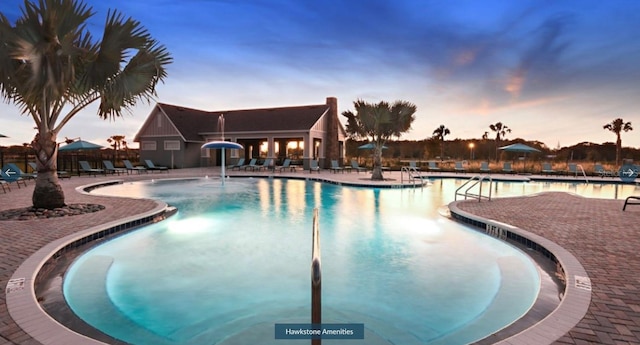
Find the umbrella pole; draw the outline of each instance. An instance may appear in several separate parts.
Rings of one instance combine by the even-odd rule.
[[[221,167],[221,172],[222,184],[224,187],[225,181],[225,150],[224,146],[221,150],[221,156],[222,154],[221,162],[222,166]]]

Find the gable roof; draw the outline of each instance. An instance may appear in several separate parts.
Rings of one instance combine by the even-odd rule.
[[[309,130],[329,109],[329,105],[325,104],[301,106],[240,110],[216,111],[205,111],[173,105],[158,103],[157,107],[167,116],[186,141],[202,141],[202,134],[219,132],[218,119],[220,114],[224,114],[225,124],[225,132],[257,132],[303,130]]]

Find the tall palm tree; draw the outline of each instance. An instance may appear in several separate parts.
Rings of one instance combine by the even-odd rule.
[[[412,122],[416,119],[414,115],[417,109],[414,104],[404,101],[396,101],[392,104],[382,101],[376,104],[367,103],[362,100],[358,100],[354,102],[355,112],[346,111],[341,114],[347,118],[346,131],[351,138],[356,140],[365,138],[375,145],[373,154],[374,160],[372,175],[372,180],[383,180],[382,169],[382,147],[393,135],[398,137],[403,133],[410,131]]]
[[[116,10],[109,11],[101,39],[95,39],[87,28],[87,20],[94,14],[91,8],[77,0],[41,0],[37,2],[26,0],[20,17],[13,26],[6,17],[0,13],[0,93],[5,101],[16,104],[22,113],[32,117],[36,125],[37,132],[31,144],[35,151],[38,173],[32,198],[33,206],[49,209],[65,205],[64,195],[58,181],[57,170],[57,136],[61,129],[77,114],[89,105],[99,100],[98,114],[99,118],[112,120],[122,115],[123,110],[130,110],[140,100],[150,102],[154,96],[157,84],[167,76],[165,67],[173,60],[164,46],[159,44],[137,20],[125,17]]]
[[[624,122],[624,119],[618,118],[609,123],[604,125],[603,128],[612,132],[615,133],[617,138],[616,143],[616,166],[619,166],[619,164],[621,153],[621,131],[627,132],[633,130],[631,122]]]
[[[511,129],[507,127],[507,126],[500,122],[495,123],[497,124],[492,124],[488,127],[493,131],[496,132],[495,144],[496,146],[496,162],[500,161],[499,160],[499,155],[498,150],[500,143],[501,140],[505,137],[507,133],[511,133]]]
[[[441,155],[440,156],[442,161],[444,158],[444,144],[445,136],[450,134],[450,130],[443,125],[440,125],[439,127],[435,129],[433,133],[433,137],[438,139],[440,142]]]

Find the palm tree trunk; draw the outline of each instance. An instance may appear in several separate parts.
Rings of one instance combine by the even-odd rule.
[[[35,208],[39,208],[52,209],[65,206],[64,199],[64,194],[59,182],[57,174],[57,151],[56,134],[49,132],[44,135],[37,134],[32,142],[32,146],[36,152],[37,177],[32,198],[32,203]]]
[[[383,180],[382,169],[382,164],[381,160],[382,150],[381,145],[377,145],[374,149],[374,159],[372,172],[372,176],[371,180]]]
[[[616,167],[617,169],[620,165],[621,147],[621,139],[620,132],[617,133],[616,150]]]

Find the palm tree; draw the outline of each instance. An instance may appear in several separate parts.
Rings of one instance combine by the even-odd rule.
[[[496,162],[500,161],[499,160],[499,158],[498,149],[502,138],[503,140],[507,133],[511,133],[511,129],[504,125],[500,122],[495,123],[497,124],[492,124],[488,127],[493,131],[496,132],[496,137],[495,141],[496,147]]]
[[[125,135],[114,135],[105,140],[113,147],[114,151],[114,164],[118,159],[118,151],[124,148],[125,150],[127,147],[127,142],[123,139],[125,139]]]
[[[5,101],[16,104],[22,113],[32,117],[35,121],[37,132],[31,144],[35,151],[38,173],[32,199],[34,207],[49,209],[64,206],[64,195],[58,181],[57,170],[57,136],[61,129],[77,114],[89,105],[99,100],[98,114],[99,118],[112,120],[122,116],[123,109],[129,111],[140,100],[151,102],[157,85],[167,77],[166,66],[173,61],[165,47],[157,42],[139,22],[131,18],[126,19],[116,9],[108,12],[104,32],[101,39],[96,40],[87,28],[87,20],[95,13],[83,3],[75,0],[41,0],[36,3],[26,0],[21,15],[14,25],[0,12],[0,93]]]
[[[608,130],[616,134],[617,138],[616,143],[616,166],[619,166],[619,164],[621,153],[621,131],[627,132],[633,130],[631,122],[624,122],[624,119],[618,118],[609,123],[603,126],[603,128]]]
[[[444,158],[444,144],[445,136],[450,134],[450,130],[443,125],[440,125],[439,127],[435,129],[433,133],[433,137],[438,139],[440,142],[441,155],[440,156],[442,161]]]
[[[414,104],[404,101],[396,101],[391,105],[387,102],[382,101],[376,104],[367,103],[362,100],[358,100],[354,102],[355,112],[346,111],[341,114],[347,118],[347,124],[345,129],[350,138],[356,140],[365,138],[375,145],[373,154],[374,160],[372,175],[372,180],[383,180],[382,169],[382,146],[393,136],[399,136],[411,129],[411,124],[416,119],[414,115],[417,109]]]

